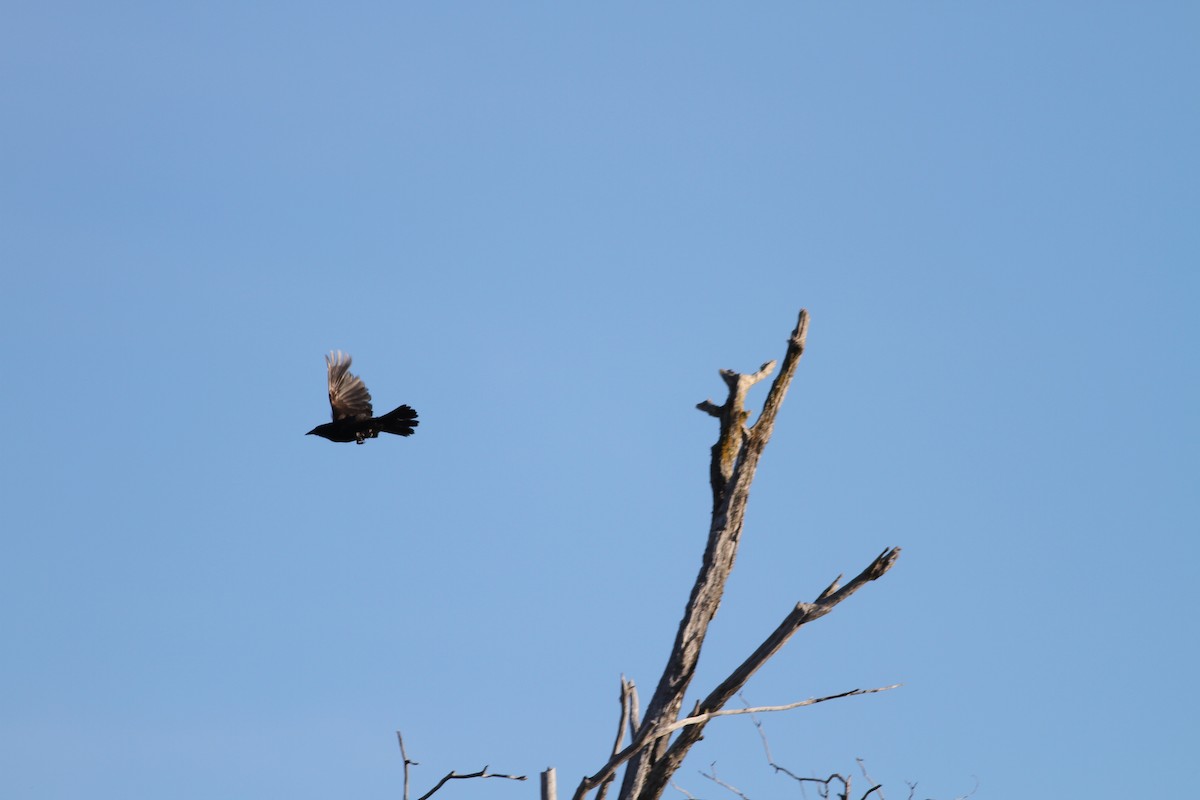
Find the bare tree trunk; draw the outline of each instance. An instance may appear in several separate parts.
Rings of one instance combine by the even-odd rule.
[[[775,366],[775,361],[765,363],[756,374],[746,375],[727,370],[720,372],[728,388],[728,399],[720,407],[707,400],[697,407],[720,420],[720,435],[712,450],[710,481],[714,500],[707,547],[667,664],[643,717],[642,728],[652,730],[678,718],[685,694],[695,672],[707,629],[718,609],[737,554],[749,491],[761,453],[769,440],[777,414],[805,347],[809,314],[802,310],[789,342],[783,365],[773,384],[757,422],[749,429],[744,428],[750,413],[744,409],[746,392],[756,383],[768,376]],[[666,752],[668,737],[661,738],[628,763],[619,799],[658,798],[666,784],[660,769],[652,785],[645,784],[650,771]]]

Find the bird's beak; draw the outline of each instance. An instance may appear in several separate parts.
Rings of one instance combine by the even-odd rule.
[[[306,433],[305,435],[312,435],[316,433],[316,429],[313,429]]]

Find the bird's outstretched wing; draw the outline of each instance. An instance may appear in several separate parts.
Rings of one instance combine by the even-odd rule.
[[[349,355],[336,351],[326,356],[328,372],[329,398],[332,410],[332,419],[336,421],[344,419],[369,419],[372,415],[371,397],[362,379],[348,372],[352,360]]]

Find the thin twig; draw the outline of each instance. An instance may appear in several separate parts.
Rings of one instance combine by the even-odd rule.
[[[722,709],[696,714],[680,720],[667,726],[661,731],[660,735],[667,735],[683,728],[706,723],[716,717],[784,711],[802,707],[809,706],[835,699],[881,692],[897,688],[904,684],[894,684],[888,686],[865,689],[855,689],[828,696],[813,698],[782,705],[756,707],[737,709]]]
[[[765,754],[769,765],[774,766],[773,759],[769,746],[768,740],[761,722],[754,713],[750,713],[751,719],[759,735],[763,745]],[[739,691],[738,696],[742,701],[744,708],[750,708],[750,705],[742,693]]]
[[[751,800],[744,793],[735,787],[719,779],[716,775],[715,762],[710,763],[711,774],[700,771],[702,776],[711,780],[724,788],[737,795],[744,800]]]
[[[841,800],[850,800],[850,790],[854,780],[851,776],[838,774],[838,771],[833,774],[822,781],[821,778],[811,777],[803,777],[798,779],[801,781],[809,781],[813,783],[824,783],[824,798],[828,798],[831,789],[829,784],[835,781],[841,781]]]
[[[521,776],[493,773],[488,773],[488,768],[486,765],[483,769],[477,772],[468,774],[459,774],[452,771],[445,776],[430,790],[425,794],[421,796],[418,800],[427,800],[450,780],[457,779],[488,778],[498,778],[519,781],[523,781],[527,780],[527,776],[521,775]]]
[[[689,800],[696,800],[696,798],[673,781],[669,782],[672,787],[684,795]]]
[[[973,796],[978,789],[980,784],[978,776],[972,776],[975,781],[975,786],[971,791],[964,795],[959,796],[954,800],[965,800]]]
[[[750,714],[753,723],[758,731],[764,748],[764,752],[769,766],[773,768],[776,773],[782,772],[793,779],[798,781],[801,779],[788,769],[774,762],[773,756],[770,750],[769,743],[763,724],[754,713]],[[740,692],[739,696],[742,700],[745,706],[749,709],[749,704]],[[801,795],[807,797],[803,783],[800,783]]]
[[[825,779],[798,777],[795,779],[803,784],[803,782],[810,782],[823,785],[823,790],[819,790],[823,798],[828,798],[830,790],[830,784],[835,780],[840,781],[843,787],[842,796],[843,800],[848,800],[852,782],[852,778],[835,773]]]
[[[866,768],[864,759],[860,757],[856,757],[856,760],[864,777],[873,784],[875,783],[874,779],[869,775]],[[884,800],[884,796],[881,787],[883,785],[878,785],[863,795],[863,800],[873,791],[878,790],[878,794],[879,800]]]

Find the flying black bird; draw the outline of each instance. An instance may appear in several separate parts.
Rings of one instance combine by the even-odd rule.
[[[318,426],[305,435],[314,434],[335,442],[346,442],[355,441],[361,445],[366,438],[376,438],[381,431],[406,437],[411,435],[419,424],[416,411],[407,405],[403,405],[380,417],[373,417],[371,397],[363,381],[358,377],[348,372],[351,362],[350,356],[338,351],[326,356],[328,371],[328,389],[333,421]]]

